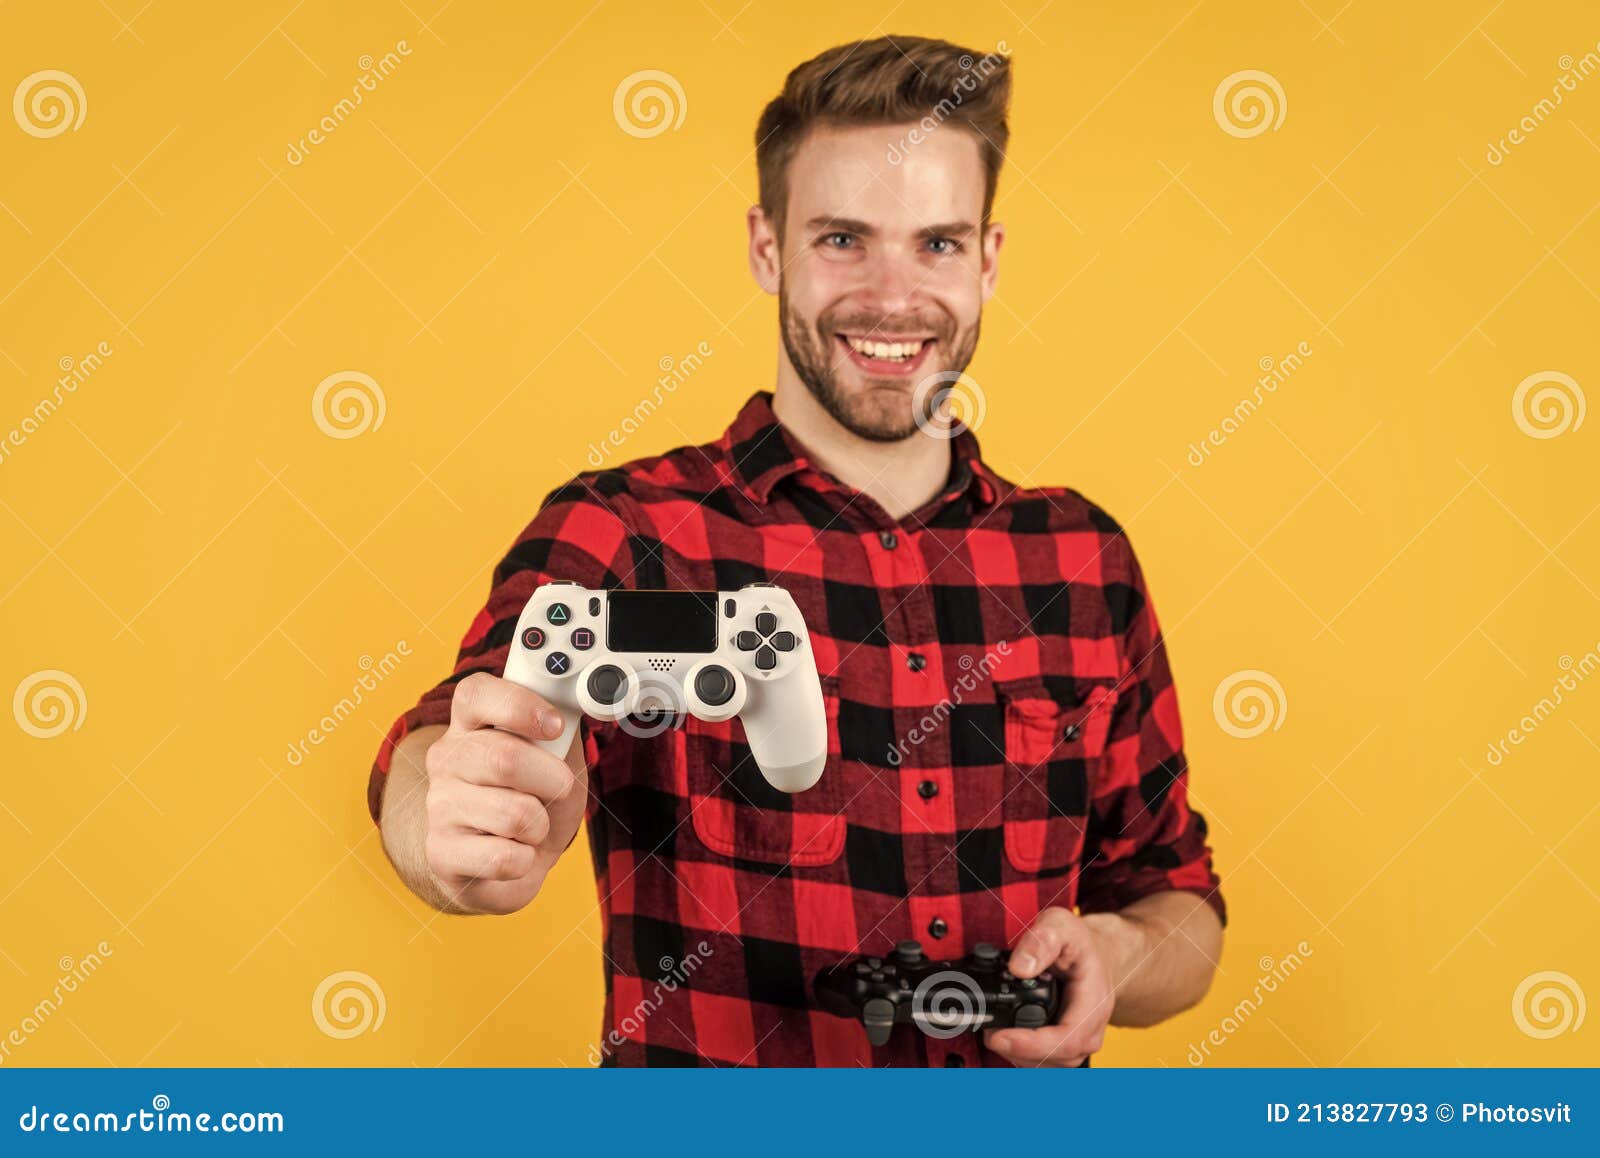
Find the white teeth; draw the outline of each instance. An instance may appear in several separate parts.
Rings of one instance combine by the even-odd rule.
[[[893,361],[903,361],[918,353],[923,345],[922,341],[902,342],[881,342],[851,337],[847,339],[851,347],[857,352],[869,357]]]

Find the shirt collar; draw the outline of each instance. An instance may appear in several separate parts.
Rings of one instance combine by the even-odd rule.
[[[721,439],[732,480],[758,504],[768,503],[773,488],[783,479],[797,475],[804,484],[821,476],[820,468],[814,468],[805,449],[778,420],[772,408],[772,393],[759,390],[748,400]],[[977,437],[968,429],[963,429],[952,441],[952,465],[949,481],[937,501],[942,503],[970,492],[976,511],[993,503],[997,496],[996,478],[982,462]]]

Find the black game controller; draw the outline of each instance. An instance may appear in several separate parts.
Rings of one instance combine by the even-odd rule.
[[[1018,979],[1006,967],[1010,955],[987,943],[978,943],[964,960],[930,961],[918,940],[900,941],[889,958],[860,957],[823,970],[814,981],[820,1006],[829,1013],[862,1021],[870,1044],[886,1044],[895,1023],[912,1023],[928,1036],[947,1039],[964,1032],[1013,1027],[1033,1029],[1055,1023],[1061,1012],[1065,992],[1059,979],[1047,973],[1036,978]]]

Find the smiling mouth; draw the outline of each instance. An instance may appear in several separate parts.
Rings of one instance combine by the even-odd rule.
[[[933,337],[906,337],[889,339],[836,333],[834,339],[848,355],[849,359],[866,372],[878,375],[895,375],[908,374],[920,365],[937,339]]]

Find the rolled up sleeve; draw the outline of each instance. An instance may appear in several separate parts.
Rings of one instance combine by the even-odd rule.
[[[1188,891],[1200,894],[1226,925],[1227,914],[1203,816],[1189,804],[1189,781],[1178,703],[1165,645],[1139,563],[1125,539],[1120,581],[1107,584],[1106,595],[1122,640],[1123,672],[1101,783],[1094,784],[1079,886],[1079,907],[1082,912],[1117,911],[1148,895],[1165,891]]]

